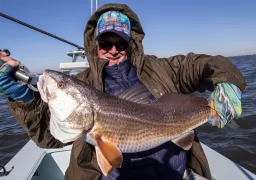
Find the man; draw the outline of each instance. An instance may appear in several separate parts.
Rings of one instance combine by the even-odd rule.
[[[144,36],[144,32],[137,16],[128,6],[121,4],[106,4],[97,10],[91,17],[86,26],[84,34],[84,43],[90,68],[78,74],[78,78],[98,89],[112,95],[117,95],[126,89],[126,88],[138,83],[143,83],[149,91],[149,97],[153,100],[168,92],[189,93],[196,91],[204,92],[206,90],[213,91],[210,100],[210,104],[213,109],[209,117],[209,123],[215,126],[223,128],[231,119],[239,117],[241,113],[241,91],[243,92],[245,88],[245,81],[238,69],[223,56],[211,56],[207,55],[190,53],[186,56],[180,55],[167,58],[157,58],[156,56],[144,54],[142,42]],[[183,179],[190,173],[196,173],[210,180],[211,176],[207,160],[197,137],[193,140],[193,146],[188,152],[183,150],[170,142],[149,151],[138,153],[124,155],[124,163],[120,169],[115,169],[108,177],[104,177],[100,171],[97,162],[94,147],[86,143],[81,139],[76,140],[73,144],[70,160],[70,163],[65,175],[65,180],[101,179]],[[17,93],[14,89],[18,90],[23,88],[16,84],[14,80],[10,75],[12,68],[9,64],[14,62],[10,59],[2,59],[4,60],[0,72],[0,86],[9,97],[9,106],[12,113],[28,134],[37,145],[44,148],[58,148],[66,145],[55,139],[50,133],[48,128],[50,117],[50,113],[48,107],[40,98],[40,94],[31,92],[26,89]],[[219,93],[228,100],[228,110],[223,101],[218,101]],[[5,84],[12,84],[11,89]],[[233,98],[236,102],[229,100]]]

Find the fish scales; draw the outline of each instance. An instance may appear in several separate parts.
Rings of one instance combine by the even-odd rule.
[[[101,94],[95,103],[96,104],[95,113],[97,118],[94,119],[96,128],[92,131],[102,134],[116,144],[122,152],[134,152],[146,150],[157,146],[176,137],[185,132],[192,129],[195,124],[201,124],[205,122],[209,115],[209,108],[205,106],[196,108],[192,106],[190,107],[177,107],[170,109],[170,107],[161,107],[153,105],[136,104],[132,102],[108,96]]]

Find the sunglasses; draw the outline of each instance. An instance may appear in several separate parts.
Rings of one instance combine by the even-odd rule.
[[[98,40],[98,44],[101,49],[108,50],[112,49],[113,46],[115,46],[118,51],[122,51],[126,50],[129,46],[129,42],[124,41],[114,42],[106,41],[102,40]]]

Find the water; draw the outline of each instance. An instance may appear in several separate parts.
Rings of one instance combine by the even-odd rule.
[[[243,105],[243,114],[241,118],[236,121],[241,127],[238,129],[232,129],[228,128],[222,129],[216,129],[206,125],[197,128],[198,135],[201,141],[218,152],[249,170],[254,173],[256,173],[256,112],[256,78],[252,77],[256,74],[256,55],[252,56],[244,56],[236,58],[230,58],[231,61],[241,70],[242,74],[246,77],[247,85],[246,91],[243,95],[242,103]],[[16,121],[12,116],[9,111],[6,98],[0,94],[0,161],[0,165],[5,165],[25,144],[29,139],[26,133]],[[206,93],[202,95],[207,97],[210,93]]]

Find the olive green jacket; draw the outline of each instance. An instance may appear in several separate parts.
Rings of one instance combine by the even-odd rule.
[[[86,26],[84,33],[84,45],[87,52],[87,57],[90,68],[78,74],[77,77],[85,82],[102,91],[103,91],[103,85],[102,74],[103,68],[107,61],[98,58],[96,49],[95,36],[95,28],[99,17],[102,13],[112,9],[120,11],[127,15],[130,19],[132,30],[132,44],[131,57],[132,65],[136,67],[138,77],[140,80],[157,99],[167,92],[190,93],[197,91],[202,92],[208,90],[213,91],[217,83],[223,82],[227,82],[235,84],[244,92],[246,84],[244,78],[238,69],[226,58],[222,56],[213,56],[202,54],[189,53],[186,55],[179,55],[166,58],[158,58],[153,55],[146,55],[143,48],[142,41],[145,35],[140,22],[137,16],[127,5],[119,4],[106,4],[97,10],[90,18]],[[59,148],[66,145],[57,140],[50,134],[49,127],[50,113],[47,104],[42,101],[39,94],[35,93],[35,97],[32,103],[25,105],[9,100],[9,106],[12,113],[15,118],[26,131],[29,136],[39,147],[46,148]],[[66,179],[98,179],[102,176],[97,164],[94,147],[79,139],[74,142],[72,150],[69,168],[66,173]],[[190,151],[189,166],[191,168],[199,174],[210,179],[211,178],[208,164],[201,146],[196,136],[196,138]]]

